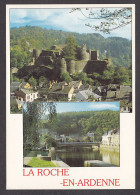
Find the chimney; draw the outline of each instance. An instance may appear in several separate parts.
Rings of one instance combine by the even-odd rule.
[[[64,85],[62,85],[62,92],[64,89]]]
[[[122,90],[123,86],[124,85],[120,85],[120,90]]]

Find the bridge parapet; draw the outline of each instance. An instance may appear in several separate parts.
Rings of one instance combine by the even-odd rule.
[[[56,142],[59,144],[100,144],[102,142]]]
[[[72,147],[77,146],[81,146],[82,147],[87,146],[91,147],[91,146],[95,145],[99,147],[100,146],[100,142],[58,142],[57,145],[58,147],[65,146],[74,146]]]

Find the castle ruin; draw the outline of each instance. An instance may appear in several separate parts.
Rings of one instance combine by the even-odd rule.
[[[52,69],[53,73],[61,74],[68,72],[71,74],[83,72],[86,72],[87,74],[91,74],[94,72],[96,72],[100,74],[109,66],[109,62],[108,59],[102,60],[99,59],[99,51],[87,50],[86,44],[83,44],[82,47],[79,48],[79,51],[80,59],[70,60],[66,60],[64,57],[63,53],[63,49],[58,49],[56,45],[53,46],[49,49],[51,50],[44,50],[40,51],[35,49],[33,51],[33,55],[34,61],[36,66],[42,66],[47,67]]]

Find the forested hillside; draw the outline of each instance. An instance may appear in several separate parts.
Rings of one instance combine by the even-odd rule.
[[[68,32],[44,29],[40,27],[35,27],[27,26],[25,27],[15,28],[11,28],[10,31],[10,39],[11,49],[10,47],[11,55],[11,67],[15,67],[20,68],[29,64],[32,58],[32,51],[34,48],[42,50],[43,49],[48,49],[53,45],[58,45],[65,44],[66,39],[70,33]],[[118,38],[114,37],[110,38],[105,38],[99,34],[94,33],[92,34],[84,34],[72,33],[76,40],[78,45],[86,44],[88,49],[99,50],[100,52],[100,60],[104,57],[109,57],[111,58],[114,65],[115,66],[121,66],[130,67],[131,65],[131,41],[123,38]]]
[[[57,115],[57,119],[54,124],[53,129],[55,131],[59,134],[63,134],[68,135],[72,133],[77,133],[80,135],[84,135],[85,137],[87,133],[90,132],[94,132],[96,137],[96,140],[101,140],[102,135],[106,132],[115,129],[119,129],[119,112],[115,111],[105,110],[107,111],[93,111],[76,112],[58,113]],[[47,126],[49,129],[49,124],[48,122]]]

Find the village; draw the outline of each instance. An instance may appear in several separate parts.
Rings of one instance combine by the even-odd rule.
[[[63,82],[51,81],[49,85],[49,89],[45,88],[43,85],[43,83],[39,83],[39,86],[33,87],[27,82],[19,83],[21,82],[12,82],[10,88],[11,107],[14,106],[20,110],[22,107],[23,101],[27,102],[40,101],[74,101],[78,102],[85,101],[121,101],[121,112],[131,112],[132,110],[131,100],[132,92],[132,88],[129,86],[111,84],[106,86],[94,86],[86,85],[82,84],[82,81],[72,81],[68,83],[67,82]],[[42,94],[42,93],[42,88],[44,92],[44,94]],[[123,101],[127,103],[123,105]]]
[[[95,133],[93,132],[89,132],[86,134],[82,136],[77,135],[79,134],[74,134],[70,133],[68,136],[64,134],[61,135],[57,134],[53,134],[51,135],[54,140],[59,144],[60,143],[70,143],[70,142],[74,144],[75,143],[86,143],[90,142],[93,143],[97,143],[97,142],[101,145],[99,146],[118,146],[119,148],[120,142],[120,131],[116,129],[115,129],[108,131],[102,135],[102,139],[101,142],[100,142],[96,140],[95,135]],[[44,144],[40,139],[40,145],[44,146]]]
[[[55,141],[55,147],[49,147],[48,149],[47,144],[45,148],[44,149],[44,144],[40,139],[40,147],[38,148],[34,148],[32,152],[37,151],[36,154],[36,158],[39,160],[47,161],[52,162],[54,166],[61,167],[70,167],[68,162],[66,163],[61,156],[63,153],[63,155],[68,152],[69,154],[77,151],[80,152],[82,148],[87,150],[87,153],[91,152],[91,154],[96,153],[100,153],[103,157],[105,159],[105,163],[104,161],[96,160],[90,160],[86,159],[84,162],[84,166],[86,167],[90,167],[94,166],[101,167],[107,166],[108,167],[113,166],[117,166],[118,165],[108,163],[106,162],[106,158],[105,154],[107,154],[109,159],[108,160],[110,159],[112,155],[118,155],[120,150],[120,131],[116,129],[115,129],[108,131],[102,135],[102,139],[101,142],[95,140],[95,136],[93,132],[88,132],[85,136],[84,134],[84,139],[86,136],[86,140],[82,139],[83,138],[72,134],[68,136],[64,135],[53,134],[51,135],[52,137]],[[24,157],[24,166],[28,166],[29,161],[31,161],[33,157]],[[111,162],[115,163],[117,162],[112,161]],[[119,165],[118,162],[116,163]]]
[[[129,85],[111,83],[107,84],[99,85],[92,82],[84,82],[80,77],[87,75],[86,78],[88,81],[93,80],[88,76],[94,73],[101,75],[110,65],[110,60],[106,58],[107,59],[100,60],[99,55],[99,51],[88,50],[85,44],[81,45],[83,46],[77,48],[77,55],[79,55],[78,59],[74,60],[68,60],[64,58],[64,48],[61,48],[55,45],[50,48],[50,50],[44,50],[40,51],[33,48],[33,58],[32,63],[19,70],[16,68],[11,68],[11,74],[15,76],[19,76],[24,81],[12,81],[10,85],[10,89],[11,107],[13,111],[17,109],[21,110],[23,101],[27,102],[40,101],[74,101],[78,102],[85,101],[121,101],[121,112],[132,112],[132,87]],[[37,72],[34,74],[41,74],[37,81],[34,85],[29,81],[32,79],[23,79],[29,76],[27,75],[32,73]],[[75,75],[81,75],[76,79]],[[34,80],[34,76],[30,77]]]

